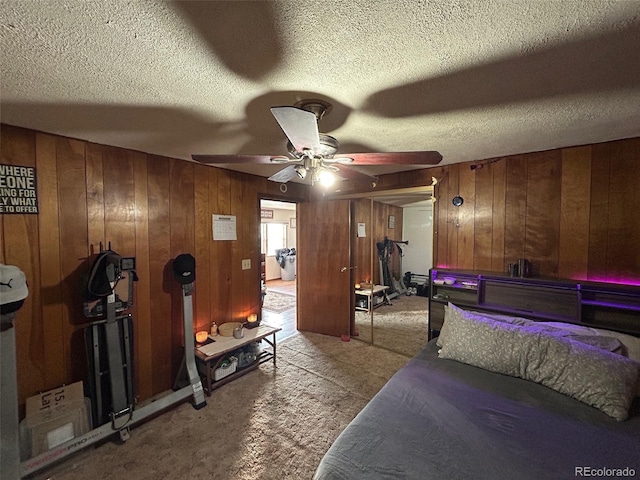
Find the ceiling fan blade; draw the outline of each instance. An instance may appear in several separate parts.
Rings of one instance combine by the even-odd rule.
[[[296,165],[289,165],[268,178],[268,180],[280,183],[285,183],[297,176],[296,170],[295,169]]]
[[[317,120],[315,114],[309,111],[300,108],[289,106],[283,106],[279,107],[271,107],[271,111],[280,126],[291,143],[299,153],[309,149],[313,153],[319,152],[320,148],[320,141]]]
[[[266,164],[271,164],[272,156],[264,155],[192,155],[192,159],[201,163],[208,164],[230,164],[243,163]]]
[[[338,163],[332,165],[337,168],[339,172],[340,177],[345,178],[343,179],[359,182],[366,182],[371,184],[375,186],[379,180],[378,177],[369,175],[349,168],[344,165]]]
[[[344,155],[353,159],[353,165],[438,165],[442,160],[442,155],[436,151],[415,151],[413,152],[395,152],[373,153],[349,153]]]

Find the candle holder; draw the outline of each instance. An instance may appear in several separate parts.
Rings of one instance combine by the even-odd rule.
[[[247,317],[247,321],[244,325],[245,328],[249,328],[250,329],[259,326],[260,322],[256,314],[251,314]]]
[[[208,333],[205,331],[197,331],[195,335],[195,339],[197,343],[202,344],[206,342],[208,338]]]

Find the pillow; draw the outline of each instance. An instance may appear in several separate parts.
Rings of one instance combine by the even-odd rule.
[[[559,322],[542,322],[543,324],[580,335],[583,342],[595,345],[599,341],[594,339],[609,338],[613,338],[618,340],[622,346],[620,350],[610,350],[628,357],[640,363],[640,338],[630,335],[614,331],[603,329]],[[636,391],[636,396],[640,397],[640,382],[639,380]],[[591,337],[589,340],[586,340],[587,335]]]
[[[541,330],[497,321],[459,309],[449,304],[449,323],[446,341],[440,351],[440,357],[455,360],[499,373],[534,381],[597,408],[619,421],[627,418],[640,374],[640,364],[628,358],[581,343],[566,337],[556,336]]]
[[[444,307],[445,313],[443,323],[439,335],[436,339],[436,344],[438,347],[442,347],[446,341],[448,334],[447,321],[451,316],[455,316],[464,311],[450,302]],[[473,312],[479,315],[506,323],[520,325],[530,325],[536,323],[535,321],[528,319],[506,315],[492,314],[484,312],[483,313]],[[447,307],[454,307],[452,309]]]
[[[631,335],[605,329],[568,324],[560,322],[541,322],[547,325],[583,335],[586,335],[612,337],[618,339],[624,347],[624,355],[637,361],[640,362],[640,338]]]
[[[509,324],[524,326],[529,326],[533,329],[542,331],[546,331],[557,336],[561,336],[568,337],[580,342],[609,351],[630,357],[639,362],[640,362],[640,340],[629,335],[619,334],[624,337],[628,337],[639,342],[637,346],[639,350],[638,357],[633,357],[627,354],[629,349],[615,332],[610,332],[603,330],[599,332],[598,329],[572,324],[560,322],[537,322],[533,320],[519,317],[481,312],[474,312],[475,315]],[[451,311],[445,305],[445,315],[443,325],[436,343],[441,348],[446,341],[448,330],[446,326],[447,320],[452,316],[457,314],[456,310]],[[466,312],[450,303],[448,305],[452,306],[460,312]],[[628,344],[633,343],[627,339]]]

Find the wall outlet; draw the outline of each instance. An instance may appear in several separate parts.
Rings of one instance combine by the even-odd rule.
[[[246,270],[251,269],[251,259],[243,259],[242,262],[242,270]]]

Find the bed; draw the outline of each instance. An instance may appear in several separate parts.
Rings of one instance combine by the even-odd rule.
[[[437,344],[438,338],[432,340],[404,367],[398,371],[337,438],[320,463],[314,476],[315,480],[346,479],[524,479],[592,477],[633,477],[640,474],[640,398],[626,386],[627,402],[614,415],[592,405],[536,381],[500,373],[451,358],[441,358],[451,340],[448,335],[444,346]],[[618,355],[631,368],[627,383],[635,381],[634,390],[638,387],[640,366],[625,356],[607,351],[603,356]],[[497,327],[493,323],[505,319],[489,319],[480,326],[522,334],[519,330],[531,326],[506,323]],[[600,355],[601,346],[582,344],[577,348]],[[564,332],[557,342],[574,349],[575,338],[564,338]],[[507,355],[513,355],[513,339],[508,339]],[[473,339],[484,338],[473,330]],[[450,322],[445,319],[442,335]],[[576,377],[569,368],[567,374],[572,378]],[[543,359],[551,358],[546,350]]]

